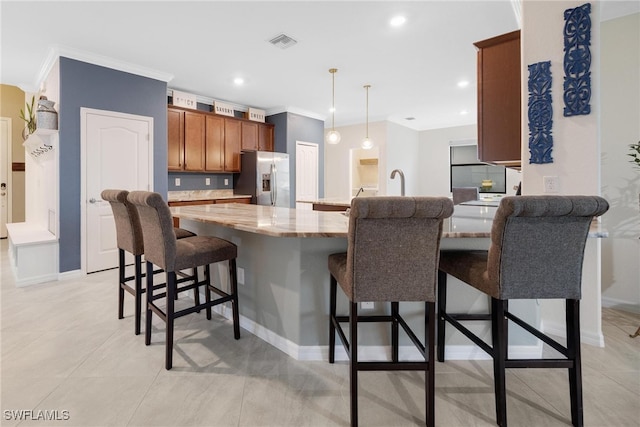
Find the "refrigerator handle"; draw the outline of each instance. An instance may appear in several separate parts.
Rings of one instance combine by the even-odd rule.
[[[270,164],[270,178],[271,184],[270,193],[271,205],[275,207],[276,198],[277,196],[275,192],[275,187],[276,189],[275,182],[276,184],[275,177],[276,179],[275,172],[275,168],[274,164]]]
[[[273,174],[272,178],[275,185],[272,186],[274,193],[273,206],[276,206],[277,202],[278,193],[277,190],[278,186],[277,185],[278,180],[277,177],[277,168],[274,163],[272,167]]]

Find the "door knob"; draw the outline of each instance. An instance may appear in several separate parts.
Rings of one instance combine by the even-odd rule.
[[[98,201],[94,198],[90,198],[92,199],[89,199],[89,202],[92,204],[94,204]]]

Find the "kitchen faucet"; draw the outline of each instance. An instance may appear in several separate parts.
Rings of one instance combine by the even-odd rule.
[[[405,180],[404,173],[399,169],[394,169],[391,173],[390,179],[394,179],[396,175],[397,172],[400,176],[401,184],[401,196],[405,196]]]
[[[361,187],[360,188],[354,197],[358,197],[359,194],[363,191],[365,190],[363,189],[365,188]]]

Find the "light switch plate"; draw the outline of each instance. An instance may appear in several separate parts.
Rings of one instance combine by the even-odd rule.
[[[175,186],[177,187],[181,185],[180,180],[180,178],[175,178]]]
[[[224,184],[226,187],[229,183],[229,180],[225,178],[224,180]]]
[[[211,183],[210,178],[206,177],[208,178],[205,178],[205,185],[209,186]]]

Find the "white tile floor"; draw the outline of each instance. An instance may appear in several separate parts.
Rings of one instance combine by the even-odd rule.
[[[0,243],[1,291],[1,426],[8,426],[321,426],[349,424],[348,373],[347,363],[301,362],[294,360],[244,330],[240,341],[234,341],[230,323],[219,317],[207,322],[204,313],[184,317],[177,322],[173,370],[164,370],[164,326],[158,323],[150,347],[144,346],[144,337],[133,335],[132,300],[127,294],[126,319],[117,320],[117,272],[113,270],[92,274],[85,277],[20,288],[16,288],[7,258],[7,242],[3,239]],[[628,338],[640,324],[640,315],[606,309],[602,317],[607,346],[603,348],[583,346],[585,426],[640,426],[640,338]],[[495,426],[491,363],[486,361],[436,363],[436,423],[440,426]],[[509,370],[507,376],[509,422],[511,426],[552,426],[571,425],[566,373],[552,370]],[[424,375],[412,373],[360,373],[360,421],[363,426],[424,425]],[[11,410],[47,411],[67,420],[13,420]]]

